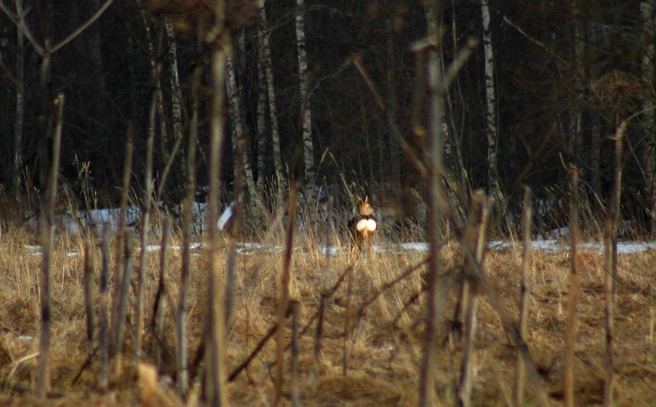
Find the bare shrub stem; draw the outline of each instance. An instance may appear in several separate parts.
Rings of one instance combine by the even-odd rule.
[[[95,317],[94,319],[95,311],[94,302],[95,298],[93,266],[93,252],[90,248],[90,244],[88,239],[83,240],[84,262],[84,292],[85,302],[86,324],[88,353],[88,357],[92,356],[94,352],[94,343]]]
[[[109,223],[105,222],[103,225],[103,230],[101,252],[101,264],[99,290],[99,334],[98,338],[99,356],[99,360],[98,383],[101,390],[106,391],[108,387],[109,377],[109,351],[111,332],[109,329],[109,323],[108,306],[109,302],[108,283],[110,256],[110,237],[111,231]]]
[[[489,206],[483,191],[477,191],[473,196],[467,228],[462,244],[464,253],[472,253],[474,256],[466,256],[464,260],[464,269],[465,277],[462,284],[469,293],[465,311],[465,327],[463,359],[462,360],[460,381],[458,389],[458,404],[465,407],[470,405],[473,382],[472,372],[473,368],[473,354],[477,322],[477,313],[480,300],[476,284],[469,281],[469,276],[475,275],[475,271],[470,263],[474,261],[478,264],[482,264],[485,242],[485,232]]]
[[[520,286],[519,323],[519,331],[520,337],[524,342],[527,337],[528,314],[529,308],[530,275],[531,243],[531,228],[532,218],[531,189],[526,185],[523,202],[522,226],[523,240],[523,245]],[[525,367],[518,349],[517,367],[513,389],[513,402],[516,407],[521,407],[523,398],[525,374]]]
[[[158,284],[157,290],[154,302],[151,322],[153,329],[155,352],[155,357],[157,362],[157,366],[161,366],[162,352],[161,342],[164,338],[163,331],[163,322],[166,306],[166,283],[165,279],[167,266],[167,254],[169,237],[171,230],[171,226],[172,222],[170,217],[165,217],[163,225],[163,231],[161,239],[160,262]]]
[[[45,191],[41,190],[41,212],[39,216],[39,237],[42,253],[40,291],[41,315],[38,364],[36,379],[37,396],[43,398],[50,391],[51,381],[50,375],[51,311],[51,294],[52,288],[51,269],[54,235],[54,211],[57,189],[59,169],[61,137],[63,118],[64,94],[59,93],[53,102],[52,123],[54,127],[52,138],[52,154],[50,158],[49,174],[41,173],[42,181],[47,179]],[[46,147],[44,143],[42,155],[47,155]],[[46,165],[41,165],[42,172],[46,170]],[[48,139],[44,137],[43,143]]]
[[[579,196],[578,189],[578,169],[572,166],[570,169],[571,182],[570,199],[570,236],[571,240],[570,257],[571,264],[570,269],[570,286],[568,295],[567,314],[567,324],[565,342],[565,353],[563,378],[564,398],[564,403],[566,407],[574,407],[574,377],[573,373],[574,357],[574,352],[576,337],[576,329],[577,301],[579,286],[578,261],[578,247],[577,249],[579,234],[578,209]]]
[[[223,162],[222,155],[225,132],[224,126],[226,121],[224,104],[225,92],[225,79],[227,55],[230,45],[231,38],[229,30],[225,30],[225,17],[226,5],[224,0],[217,0],[214,8],[216,17],[212,28],[204,40],[212,45],[211,76],[213,96],[211,102],[209,164],[208,174],[209,182],[208,208],[209,214],[208,219],[209,223],[208,300],[209,317],[205,349],[206,367],[206,376],[205,397],[207,404],[215,406],[228,406],[228,399],[225,366],[225,313],[224,304],[221,300],[220,295],[222,284],[218,261],[219,242],[218,229],[217,225],[221,190],[220,186],[221,172]]]
[[[614,173],[611,195],[605,222],[604,245],[604,272],[605,308],[605,367],[606,373],[604,385],[603,407],[611,407],[613,400],[613,351],[614,321],[616,294],[616,282],[618,266],[617,249],[617,233],[620,211],[622,171],[623,137],[628,123],[624,121],[617,127],[614,139],[615,144]]]

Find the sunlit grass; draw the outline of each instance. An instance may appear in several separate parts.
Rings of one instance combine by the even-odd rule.
[[[318,311],[321,295],[331,289],[348,265],[353,265],[350,283],[347,277],[327,302],[319,358],[313,357],[317,332],[316,319],[299,341],[299,387],[303,405],[333,405],[339,399],[347,405],[415,405],[422,351],[424,296],[411,300],[424,287],[422,267],[362,308],[385,284],[424,259],[425,253],[418,251],[385,252],[351,256],[346,248],[328,257],[317,248],[325,244],[326,234],[315,229],[298,232],[292,262],[291,297],[301,303],[299,322],[303,328]],[[34,240],[28,233],[18,230],[5,233],[0,244],[0,302],[4,311],[0,315],[0,378],[4,383],[0,401],[20,405],[70,405],[79,404],[116,405],[141,404],[136,366],[131,359],[133,333],[126,333],[121,366],[105,396],[96,392],[97,360],[82,371],[87,358],[83,287],[83,259],[80,238],[58,237],[53,263],[52,398],[39,402],[30,394],[35,382],[37,343],[40,313],[38,276],[41,256],[24,248]],[[642,405],[651,402],[656,371],[654,364],[655,276],[656,253],[649,252],[619,256],[618,305],[616,320],[616,405]],[[535,251],[532,256],[528,343],[550,396],[556,404],[562,395],[562,369],[569,267],[568,252],[544,253]],[[228,330],[228,373],[245,360],[257,344],[275,324],[279,275],[282,264],[282,252],[255,252],[238,256],[235,311]],[[578,405],[597,404],[602,396],[604,352],[602,255],[589,250],[580,254],[581,291],[579,300],[575,371]],[[473,367],[475,374],[472,402],[476,405],[504,405],[511,395],[516,355],[493,309],[484,300],[480,308]],[[275,347],[271,340],[254,360],[230,385],[230,396],[234,405],[273,405],[274,392],[272,379]],[[155,392],[174,389],[175,365],[174,315],[179,298],[180,250],[168,250],[169,266],[166,273],[167,299],[163,344],[164,350]],[[486,272],[509,312],[517,316],[521,252],[515,249],[487,252],[485,263]],[[190,358],[202,340],[206,314],[206,248],[193,250],[189,310]],[[461,351],[458,336],[450,322],[444,320],[436,386],[443,401],[452,404],[460,367]],[[156,289],[160,251],[148,253],[147,288],[147,324],[148,328]],[[442,251],[444,272],[461,262],[458,245],[448,244]],[[144,362],[154,364],[152,329],[146,329]],[[456,286],[447,300],[447,318],[454,317]],[[134,322],[134,297],[131,293],[127,323]],[[227,237],[221,246],[220,262],[226,264]],[[344,245],[346,241],[336,230],[331,242]],[[99,248],[95,248],[96,281],[100,262]],[[533,405],[533,392],[528,384],[526,402]],[[345,343],[347,376],[343,378]],[[378,236],[376,244],[385,245],[384,236]],[[284,388],[287,398],[290,390],[288,382]],[[274,236],[271,244],[282,242]],[[351,297],[346,296],[351,283]]]

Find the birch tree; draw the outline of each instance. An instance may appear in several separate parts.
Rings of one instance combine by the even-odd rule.
[[[271,56],[271,48],[265,8],[265,0],[259,0],[258,39],[259,58],[258,62],[261,66],[264,72],[266,84],[269,114],[271,128],[272,146],[274,162],[274,167],[277,177],[281,176],[282,172],[282,165],[279,130],[276,103],[276,95],[274,85],[274,81]]]
[[[263,34],[259,25],[257,31],[257,96],[256,115],[257,159],[257,189],[262,190],[264,186],[266,167],[265,163],[266,147],[266,115],[267,89],[263,58],[263,50],[260,37]]]
[[[235,164],[243,166],[244,176],[247,187],[251,194],[255,194],[255,186],[247,147],[243,154],[236,154],[240,137],[247,137],[247,134],[241,110],[241,99],[236,80],[236,75],[234,63],[234,56],[228,56],[226,66],[226,90],[228,99],[231,128],[231,132],[233,151],[233,156],[237,159],[241,156],[242,162]]]
[[[165,21],[165,27],[169,46],[170,68],[170,79],[169,77],[171,92],[172,126],[172,133],[175,140],[182,140],[182,95],[179,77],[177,43],[173,26],[168,17]],[[183,170],[184,166],[183,164],[181,170]]]
[[[498,141],[496,119],[496,89],[495,85],[494,52],[490,22],[491,24],[491,13],[489,0],[481,0],[481,6],[483,30],[484,66],[484,83],[486,99],[485,126],[485,130],[487,141],[488,177],[488,186],[490,195],[495,196],[498,192],[497,155],[497,143]]]
[[[304,0],[296,0],[296,10],[295,21],[297,48],[299,71],[299,82],[301,106],[301,115],[303,151],[305,170],[305,187],[311,188],[314,181],[314,164],[311,119],[311,107],[310,96],[308,90],[308,73],[307,56],[305,46]]]

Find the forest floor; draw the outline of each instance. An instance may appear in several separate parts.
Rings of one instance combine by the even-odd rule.
[[[383,250],[364,256],[351,256],[343,249],[323,255],[312,240],[299,238],[292,260],[291,298],[300,302],[299,327],[310,327],[299,339],[297,386],[301,406],[416,406],[423,339],[425,295],[420,294],[424,286],[425,266],[409,271],[425,259],[426,253],[411,245],[402,250]],[[179,299],[181,250],[167,250],[165,323],[159,341],[151,328],[145,330],[142,363],[156,366],[159,376],[155,387],[143,377],[139,380],[132,350],[134,334],[127,330],[120,360],[113,373],[108,393],[98,391],[98,358],[84,368],[89,352],[83,289],[83,258],[81,241],[60,239],[55,249],[52,273],[52,388],[48,400],[38,400],[33,393],[37,366],[40,311],[39,280],[41,256],[29,249],[34,237],[18,232],[3,235],[0,248],[0,406],[129,405],[183,405],[175,401],[175,315]],[[656,251],[648,249],[619,254],[614,344],[615,406],[656,405]],[[570,262],[567,249],[550,251],[534,250],[531,259],[529,317],[527,342],[551,405],[563,403],[563,370]],[[279,274],[283,263],[282,253],[257,247],[238,255],[233,315],[229,324],[226,364],[228,375],[242,363],[276,323]],[[603,392],[605,354],[603,256],[598,250],[585,250],[579,254],[580,290],[578,296],[574,371],[576,406],[600,404]],[[473,364],[472,406],[510,406],[518,352],[510,342],[494,309],[483,299],[479,309]],[[269,406],[275,404],[276,340],[270,339],[256,357],[228,386],[230,404],[238,406]],[[460,374],[462,350],[457,324],[452,323],[458,290],[456,285],[450,291],[441,331],[441,343],[435,368],[437,394],[444,404],[453,405]],[[511,245],[486,252],[485,273],[513,317],[518,317],[521,248]],[[191,359],[202,339],[207,313],[206,296],[207,255],[202,246],[193,249],[188,323]],[[150,326],[161,251],[148,252],[146,323]],[[321,296],[335,286],[349,265],[354,267],[326,302],[319,352],[315,358],[318,313]],[[462,260],[457,246],[448,244],[442,251],[443,271],[453,270]],[[286,353],[282,404],[291,406],[290,354]],[[534,389],[525,383],[525,405],[536,405]],[[187,404],[195,405],[200,387],[196,379]],[[134,320],[133,284],[127,321],[131,325]],[[391,287],[384,285],[407,271],[409,276]],[[218,260],[225,265],[228,245],[226,241]],[[97,285],[100,251],[95,254],[95,276]],[[291,337],[288,322],[285,340]],[[160,342],[161,358],[155,356]],[[139,251],[135,248],[135,270]]]

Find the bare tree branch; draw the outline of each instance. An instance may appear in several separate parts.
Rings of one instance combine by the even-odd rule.
[[[0,8],[15,25],[20,29],[39,55],[43,56],[45,52],[43,47],[39,44],[37,42],[32,34],[24,23],[24,17],[28,12],[27,10],[23,13],[18,13],[18,15],[13,15],[7,8],[1,0],[0,3]]]
[[[85,30],[95,22],[106,10],[113,2],[113,0],[107,0],[85,23],[80,26],[72,33],[49,50],[50,53],[55,53],[66,45],[78,36]]]
[[[0,2],[0,8],[7,16],[22,32],[34,48],[37,53],[42,56],[46,53],[55,53],[72,41],[97,20],[107,9],[113,2],[113,0],[107,0],[87,21],[61,41],[51,48],[42,45],[38,43],[24,22],[24,16],[28,13],[26,12],[15,16],[6,6],[1,0]]]

